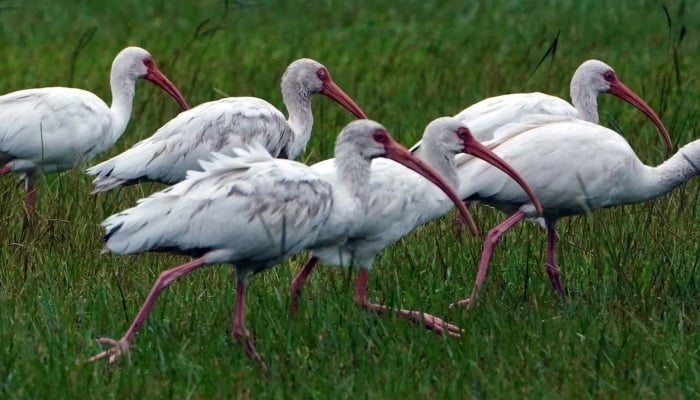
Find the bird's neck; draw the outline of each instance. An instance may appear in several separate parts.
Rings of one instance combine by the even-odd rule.
[[[299,88],[288,86],[282,88],[283,101],[288,111],[288,119],[287,121],[293,132],[294,136],[291,142],[287,144],[287,154],[289,159],[294,159],[300,155],[305,149],[310,138],[313,125],[313,117],[311,107],[311,93],[304,92]]]
[[[354,210],[355,214],[364,212],[369,201],[370,187],[371,161],[351,149],[344,150],[336,148],[335,161],[337,178],[339,185],[338,190],[343,196],[352,200],[358,210]]]
[[[455,159],[456,154],[445,151],[442,149],[435,148],[433,143],[424,141],[416,152],[415,155],[420,159],[425,162],[442,176],[449,185],[457,192],[459,182],[457,175],[457,169]]]
[[[640,176],[640,180],[636,185],[638,189],[633,191],[639,194],[630,202],[639,202],[651,199],[662,195],[700,174],[700,139],[686,145],[670,158],[663,163],[656,167],[651,167],[645,166],[645,169]]]
[[[599,119],[597,101],[597,93],[574,78],[571,82],[570,89],[570,93],[573,105],[579,113],[581,118],[586,121],[594,123],[599,123]]]
[[[133,104],[133,100],[135,92],[135,81],[122,76],[117,76],[113,75],[110,80],[112,96],[112,103],[110,108],[113,120],[113,141],[115,142],[125,131],[131,115]]]

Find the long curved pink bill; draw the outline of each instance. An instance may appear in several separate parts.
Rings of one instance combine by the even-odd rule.
[[[340,104],[354,115],[359,119],[367,119],[367,117],[363,110],[336,84],[332,80],[328,80],[330,81],[325,82],[323,87],[320,93],[332,99]]]
[[[478,229],[475,223],[464,204],[461,200],[459,196],[451,186],[432,168],[422,161],[414,156],[406,149],[392,139],[386,146],[387,151],[385,156],[401,164],[423,176],[441,189],[453,202],[462,216],[469,226],[471,233],[475,236],[479,235]]]
[[[190,109],[184,97],[171,81],[155,66],[150,69],[145,77],[146,80],[152,82],[158,86],[176,100],[179,105],[183,111]]]
[[[483,145],[472,137],[465,142],[465,147],[464,152],[479,158],[501,170],[508,175],[521,186],[531,200],[539,215],[542,215],[543,210],[541,205],[535,194],[519,173],[500,157],[495,154],[488,148]]]
[[[617,79],[610,83],[609,93],[614,95],[634,106],[646,115],[654,123],[662,137],[667,148],[667,150],[673,150],[673,145],[668,132],[658,116],[653,110],[643,99],[618,79]]]

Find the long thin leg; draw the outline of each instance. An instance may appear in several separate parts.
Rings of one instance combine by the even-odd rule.
[[[25,194],[24,203],[27,213],[30,217],[34,214],[35,206],[35,192],[36,190],[33,181],[32,175],[27,175],[24,181],[25,187]]]
[[[485,280],[491,258],[493,251],[501,236],[521,220],[525,217],[525,213],[520,210],[509,217],[501,223],[489,231],[485,240],[476,280],[471,296],[450,305],[450,307],[461,306],[469,306],[476,301],[477,295]]]
[[[366,290],[367,282],[367,270],[361,269],[357,280],[355,292],[355,302],[361,308],[376,313],[380,314],[393,311],[402,317],[417,323],[422,324],[428,329],[439,335],[447,334],[454,337],[459,337],[463,330],[457,326],[446,322],[442,319],[426,313],[419,311],[400,309],[393,309],[380,304],[371,303],[368,298]]]
[[[245,297],[246,281],[244,277],[240,277],[237,282],[236,293],[236,303],[234,308],[232,330],[233,336],[244,346],[246,353],[250,359],[258,363],[263,370],[267,370],[265,364],[260,355],[256,350],[252,341],[250,333],[245,327]]]
[[[92,357],[87,361],[94,361],[107,358],[110,365],[114,363],[120,356],[128,352],[133,337],[147,317],[161,291],[167,287],[175,280],[205,265],[204,258],[199,258],[185,264],[162,272],[157,279],[135,318],[121,339],[117,340],[101,337],[97,339],[99,343],[112,346],[113,347]]]
[[[303,285],[315,266],[318,260],[318,257],[311,256],[307,261],[303,267],[296,276],[292,280],[290,293],[289,314],[292,315],[294,314],[297,308],[298,298],[301,292]]]
[[[549,276],[553,288],[559,296],[566,297],[566,291],[561,281],[560,268],[556,260],[556,222],[547,224],[547,243],[546,266],[546,270]]]
[[[457,213],[454,217],[452,227],[454,236],[460,236],[462,232],[464,227],[467,223],[467,222],[464,218],[461,213]],[[464,200],[463,202],[468,211],[470,206],[470,201],[468,201]]]

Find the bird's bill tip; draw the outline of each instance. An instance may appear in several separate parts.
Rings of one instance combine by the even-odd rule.
[[[661,135],[667,149],[672,151],[673,145],[669,133],[658,116],[650,106],[638,95],[631,89],[618,79],[615,79],[610,85],[609,93],[629,103],[638,109],[648,117],[655,125]]]
[[[364,112],[352,99],[349,95],[348,95],[336,84],[331,80],[327,80],[322,87],[321,93],[337,102],[349,111],[359,119],[368,119],[367,115]]]
[[[541,204],[533,191],[522,176],[509,164],[503,159],[494,153],[488,148],[479,142],[475,140],[467,146],[465,146],[465,152],[483,160],[504,172],[514,180],[526,193],[531,200],[533,205],[540,216],[542,215],[543,211]]]
[[[171,81],[156,67],[154,66],[149,70],[144,78],[158,86],[176,100],[179,105],[183,111],[190,109],[184,97]]]

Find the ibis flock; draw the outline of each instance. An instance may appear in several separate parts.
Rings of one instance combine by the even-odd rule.
[[[172,185],[103,220],[105,253],[171,252],[191,256],[191,260],[161,273],[126,332],[119,339],[97,338],[107,349],[88,360],[106,359],[110,365],[129,350],[137,331],[146,320],[160,293],[177,279],[201,267],[213,264],[233,264],[237,280],[231,332],[254,362],[266,368],[245,325],[245,301],[248,278],[306,250],[310,257],[291,282],[289,312],[293,315],[302,296],[304,284],[318,262],[338,266],[353,266],[358,270],[354,299],[359,308],[376,313],[390,313],[425,327],[438,334],[459,337],[463,330],[439,317],[419,310],[396,309],[370,300],[367,294],[368,275],[377,254],[421,225],[441,217],[456,206],[459,223],[466,223],[472,234],[479,234],[467,205],[481,202],[504,212],[508,216],[486,234],[473,290],[450,306],[473,306],[485,279],[493,251],[501,236],[523,219],[540,224],[547,233],[545,267],[556,295],[567,296],[556,257],[556,223],[561,217],[591,213],[597,209],[641,202],[660,196],[700,173],[700,140],[686,145],[656,168],[642,163],[622,135],[599,124],[597,95],[608,92],[639,109],[655,124],[667,149],[674,148],[668,132],[652,108],[621,81],[612,68],[597,59],[583,62],[571,79],[570,93],[573,104],[543,93],[516,93],[485,99],[450,117],[438,117],[428,124],[419,143],[408,150],[395,141],[386,126],[372,120],[332,78],[327,67],[306,57],[289,63],[281,78],[281,92],[287,115],[262,98],[232,96],[191,107],[145,49],[130,46],[117,54],[110,69],[111,107],[91,92],[73,88],[55,87],[21,90],[0,96],[0,175],[16,174],[25,185],[24,205],[28,216],[36,215],[36,175],[81,168],[113,145],[125,131],[131,114],[136,81],[143,78],[157,85],[177,102],[183,111],[145,139],[124,152],[86,169],[94,178],[94,193],[151,180]],[[337,136],[333,158],[309,166],[293,160],[305,151],[313,128],[312,95],[321,94],[338,103],[355,117]]]

